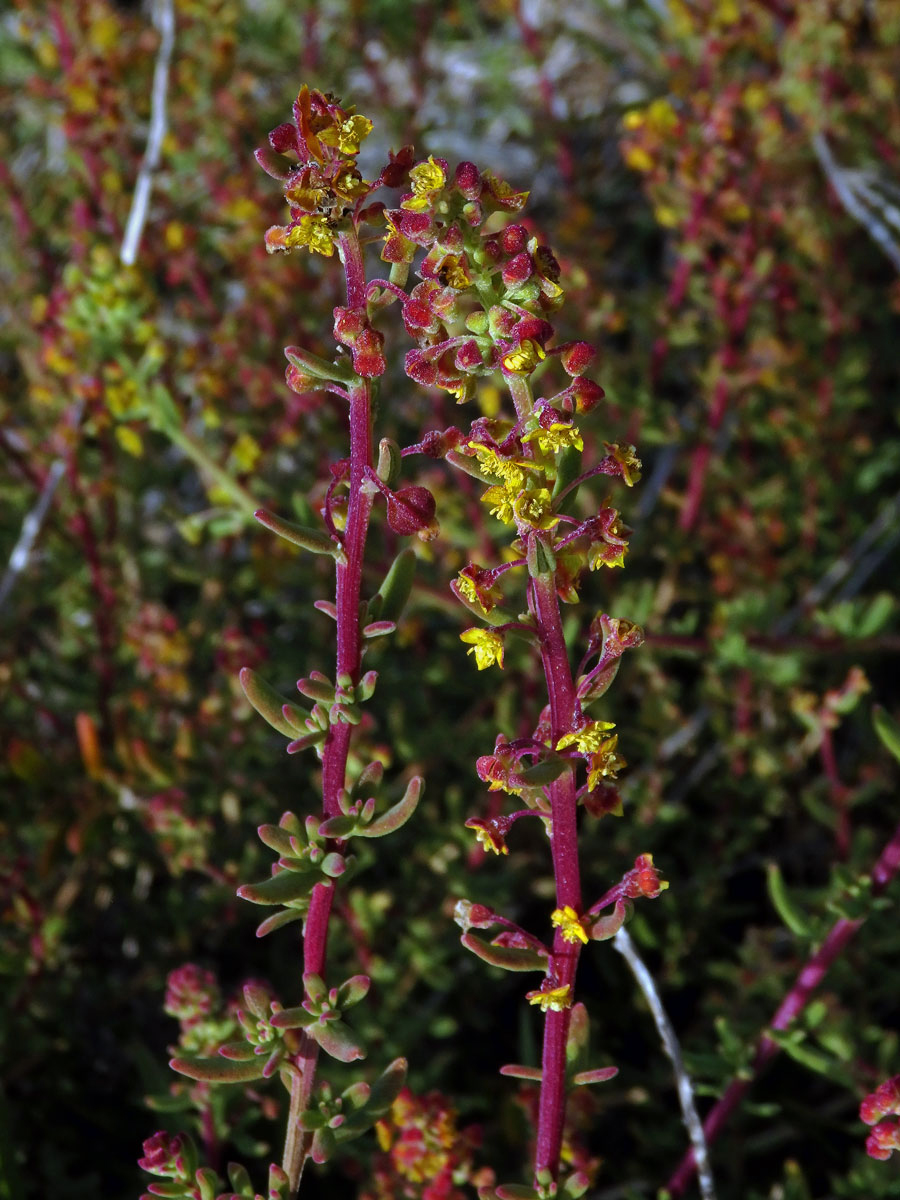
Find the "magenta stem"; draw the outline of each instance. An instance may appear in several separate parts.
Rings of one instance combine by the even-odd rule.
[[[769,1029],[785,1031],[805,1007],[832,964],[840,955],[865,920],[841,918],[832,927],[818,950],[806,963],[770,1023]],[[750,1069],[750,1079],[733,1079],[721,1097],[711,1109],[704,1122],[704,1131],[708,1146],[715,1139],[732,1113],[739,1105],[754,1079],[778,1053],[780,1048],[774,1040],[764,1034],[758,1041]],[[872,895],[880,894],[900,869],[900,824],[878,858],[872,872]],[[674,1197],[682,1195],[697,1169],[692,1149],[686,1154],[666,1185],[666,1190]]]
[[[371,396],[369,380],[360,379],[349,386],[350,465],[348,506],[343,545],[346,561],[336,566],[337,677],[349,675],[355,685],[359,681],[361,666],[361,637],[359,616],[363,561],[373,499],[362,486],[372,465]],[[300,1069],[292,1084],[283,1166],[290,1180],[290,1197],[296,1197],[312,1136],[301,1132],[296,1125],[300,1115],[309,1108],[315,1081],[319,1045],[304,1033],[294,1064]],[[334,899],[334,884],[317,884],[313,889],[303,935],[303,973],[324,976],[327,950],[328,927]],[[339,797],[346,784],[346,766],[352,731],[351,724],[335,723],[330,725],[323,748],[323,818],[341,815]],[[360,242],[354,230],[339,235],[338,248],[345,271],[348,308],[365,307],[366,283]]]
[[[572,728],[576,709],[576,699],[570,664],[563,634],[558,600],[553,574],[532,576],[528,604],[537,621],[541,644],[541,654],[550,703],[552,746]],[[535,1186],[539,1172],[549,1171],[554,1181],[558,1175],[566,1106],[566,1046],[571,1010],[567,1007],[561,1011],[548,1011],[545,1020],[535,1164]],[[552,818],[551,847],[555,878],[557,907],[569,906],[580,914],[582,901],[577,844],[575,773],[571,767],[547,788]],[[573,991],[581,944],[567,943],[557,928],[548,970],[554,987],[569,986]]]

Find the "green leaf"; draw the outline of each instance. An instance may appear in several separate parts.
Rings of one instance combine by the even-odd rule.
[[[558,779],[569,768],[569,763],[561,757],[543,759],[522,770],[517,772],[517,776],[527,787],[539,787],[544,786]]]
[[[587,1054],[589,1038],[589,1019],[586,1007],[582,1002],[574,1004],[571,1010],[569,1029],[566,1044],[566,1061],[570,1066]]]
[[[284,698],[252,669],[244,667],[240,672],[239,678],[244,693],[252,707],[276,730],[292,740],[297,732],[283,715],[283,708],[286,702]]]
[[[295,921],[303,919],[305,912],[305,906],[299,906],[283,910],[268,917],[257,927],[256,934],[257,938],[261,938]]]
[[[872,713],[873,723],[876,731],[882,742],[895,759],[900,760],[900,725],[880,706],[874,706]]]
[[[300,900],[307,899],[315,882],[315,878],[311,878],[312,868],[308,871],[300,872],[289,870],[283,870],[271,877],[258,883],[243,885],[237,891],[238,896],[253,903],[266,905],[291,904]]]
[[[319,1164],[326,1162],[333,1154],[336,1148],[336,1140],[331,1128],[325,1127],[316,1131],[314,1136],[310,1153],[313,1161]]]
[[[259,509],[254,514],[257,521],[272,532],[291,543],[313,553],[330,555],[340,562],[347,562],[342,548],[327,534],[283,519],[263,509]]]
[[[231,1061],[236,1061],[243,1062],[252,1060],[255,1056],[255,1051],[253,1046],[243,1040],[242,1042],[231,1042],[219,1047],[218,1053],[223,1057]]]
[[[246,1195],[252,1198],[254,1194],[251,1177],[243,1165],[236,1163],[229,1163],[227,1167],[227,1173],[230,1185],[233,1191],[237,1193]]]
[[[310,1132],[323,1128],[328,1123],[325,1115],[317,1109],[310,1109],[301,1113],[297,1119],[297,1123],[300,1128],[305,1131]]]
[[[261,1056],[254,1056],[254,1061],[248,1062],[231,1061],[221,1057],[208,1058],[198,1057],[176,1057],[170,1060],[169,1066],[178,1073],[199,1081],[218,1083],[241,1083],[253,1081],[262,1078],[265,1062]]]
[[[546,971],[547,956],[539,954],[535,950],[524,948],[496,946],[468,930],[460,936],[462,944],[480,958],[492,965],[511,971]]]
[[[506,1064],[500,1068],[500,1075],[517,1078],[540,1083],[542,1077],[542,1069],[538,1067],[531,1067],[519,1064]]]
[[[814,936],[814,930],[809,920],[796,906],[788,893],[779,867],[777,863],[772,862],[767,865],[767,882],[769,894],[773,904],[784,923],[792,932],[801,937],[808,938]]]
[[[291,842],[292,834],[284,827],[280,825],[263,824],[257,828],[257,834],[264,845],[273,850],[280,856],[294,856],[296,852]]]
[[[337,1004],[341,1010],[351,1007],[364,999],[370,989],[371,983],[370,977],[364,974],[358,974],[349,978],[339,986]]]
[[[416,570],[416,557],[413,550],[405,548],[395,558],[374,598],[374,606],[370,601],[370,613],[373,621],[398,621],[405,607],[412,589]]]
[[[576,1073],[572,1078],[572,1083],[576,1085],[581,1086],[597,1083],[604,1082],[616,1076],[619,1072],[619,1068],[615,1067],[608,1067],[606,1068],[598,1068]]]
[[[349,1028],[342,1021],[329,1021],[312,1024],[307,1031],[325,1052],[342,1062],[351,1062],[365,1057],[365,1053]]]
[[[501,1184],[496,1187],[495,1193],[498,1200],[540,1200],[539,1193],[533,1188],[527,1185],[515,1184]]]
[[[556,500],[557,496],[582,473],[582,452],[574,446],[566,446],[557,459],[557,475],[552,494],[552,499]],[[573,488],[557,511],[571,514],[579,488]]]
[[[372,1084],[370,1097],[365,1107],[367,1113],[379,1117],[388,1111],[404,1086],[407,1072],[407,1060],[401,1057],[394,1060]]]
[[[323,821],[318,830],[321,837],[339,839],[346,839],[357,831],[358,823],[357,818],[352,816],[336,816]]]
[[[410,781],[400,801],[366,826],[359,827],[356,831],[356,836],[369,837],[381,837],[398,829],[408,821],[413,814],[424,790],[424,779],[420,776],[414,776]]]
[[[330,362],[311,352],[304,347],[289,346],[284,349],[285,355],[289,362],[305,375],[326,381],[344,384],[351,384],[357,378],[347,363],[341,362]]]
[[[275,1014],[271,1019],[271,1023],[275,1028],[284,1029],[306,1028],[318,1018],[303,1007],[292,1007]]]

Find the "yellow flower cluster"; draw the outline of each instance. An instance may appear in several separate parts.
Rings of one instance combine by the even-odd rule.
[[[583,439],[577,426],[571,423],[561,422],[554,422],[547,428],[539,427],[524,437],[523,442],[536,441],[541,451],[546,454],[550,454],[572,446],[580,451],[583,447]]]
[[[526,375],[531,373],[539,363],[546,358],[546,353],[537,341],[525,338],[515,349],[507,353],[502,359],[502,364],[504,368],[512,373]]]
[[[373,122],[362,115],[350,115],[340,123],[327,128],[319,133],[319,140],[324,144],[335,147],[344,155],[356,155],[359,151],[361,142],[370,134],[373,128]]]

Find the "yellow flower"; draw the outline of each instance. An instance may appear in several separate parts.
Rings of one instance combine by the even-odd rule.
[[[441,283],[456,290],[463,290],[471,285],[472,281],[460,256],[449,254],[444,256],[437,268],[437,277]]]
[[[354,155],[359,152],[360,144],[372,131],[373,123],[363,115],[351,115],[342,122],[322,131],[319,135],[319,140],[327,145],[336,146],[343,155]]]
[[[592,572],[602,566],[613,568],[619,567],[624,569],[624,562],[628,549],[627,545],[623,544],[619,545],[603,543],[598,543],[596,547],[592,547],[592,556],[589,560],[589,568]]]
[[[507,353],[502,359],[502,364],[504,368],[512,373],[526,375],[532,372],[538,364],[546,358],[546,354],[540,344],[531,339],[524,339],[515,349]]]
[[[472,645],[469,654],[474,653],[478,670],[482,670],[496,663],[502,670],[504,655],[504,645],[502,636],[494,630],[487,629],[469,628],[460,635],[460,639]]]
[[[606,733],[615,727],[614,723],[599,720],[591,722],[579,730],[565,734],[557,742],[556,749],[558,751],[576,743],[581,753],[593,753],[599,750],[604,743]]]
[[[641,461],[636,454],[635,447],[630,444],[616,444],[604,443],[606,450],[621,468],[623,481],[630,487],[641,478]]]
[[[633,145],[626,148],[624,152],[624,158],[627,165],[633,169],[645,173],[651,171],[654,165],[653,160],[645,148],[641,146]]]
[[[445,185],[446,177],[442,166],[430,155],[427,162],[419,163],[410,170],[410,179],[413,196],[401,202],[401,208],[412,211],[422,211],[429,207],[433,198]]]
[[[524,437],[523,442],[537,440],[540,449],[544,454],[554,453],[572,445],[579,451],[583,449],[583,440],[578,427],[571,423],[565,422],[553,422],[548,429],[540,426]]]
[[[486,823],[478,824],[476,820],[472,819],[465,823],[475,831],[477,842],[482,845],[485,851],[501,855],[509,855],[508,847],[496,831]]]
[[[563,940],[569,943],[575,943],[579,941],[586,945],[589,939],[587,934],[576,911],[570,906],[567,905],[561,908],[557,908],[551,915],[551,923],[554,928],[560,928]]]
[[[516,517],[536,529],[547,530],[554,528],[559,522],[559,517],[553,513],[551,505],[552,499],[549,489],[545,488],[539,488],[532,491],[523,492],[517,496],[513,503],[513,510]]]
[[[311,252],[316,252],[329,257],[334,254],[334,236],[324,217],[316,214],[302,216],[297,224],[287,232],[283,240],[284,248],[288,250],[304,246],[308,247]]]
[[[589,789],[594,788],[601,778],[615,778],[619,770],[627,765],[625,760],[616,754],[618,735],[603,740],[595,752],[592,752],[589,761],[588,785]]]
[[[517,496],[517,491],[506,486],[497,485],[491,487],[482,495],[481,500],[491,506],[491,515],[496,516],[500,521],[511,525],[514,521],[514,511],[513,506]]]
[[[571,1007],[572,1003],[571,986],[567,984],[562,986],[546,990],[538,990],[527,993],[526,998],[530,1004],[539,1005],[545,1014],[548,1010],[559,1012]]]
[[[512,458],[508,459],[501,458],[492,448],[476,442],[469,442],[468,446],[475,451],[479,466],[485,473],[493,475],[503,480],[508,489],[518,491],[523,486],[525,477],[523,472],[527,469],[539,469],[538,464],[525,460]]]

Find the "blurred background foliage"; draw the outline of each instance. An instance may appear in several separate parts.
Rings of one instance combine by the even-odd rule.
[[[598,895],[649,850],[672,888],[630,926],[667,1001],[704,1106],[740,1068],[804,961],[839,912],[870,917],[801,1019],[796,1036],[712,1149],[720,1200],[894,1195],[897,1166],[866,1159],[857,1102],[899,1064],[900,928],[892,909],[851,895],[897,824],[897,770],[871,731],[872,702],[897,712],[900,445],[897,341],[900,304],[900,3],[896,0],[532,0],[281,3],[276,0],[176,0],[168,133],[135,266],[118,257],[146,135],[158,35],[144,6],[124,0],[12,1],[0,25],[0,374],[0,478],[2,754],[0,761],[0,1057],[0,1196],[128,1199],[143,1186],[134,1160],[153,1128],[193,1128],[192,1102],[164,1065],[178,1030],[162,1009],[167,974],[188,961],[214,972],[227,998],[249,977],[266,979],[287,1004],[298,996],[297,938],[288,930],[257,943],[254,914],[233,893],[268,861],[252,830],[316,795],[315,760],[286,758],[239,693],[237,669],[257,665],[285,692],[310,668],[329,670],[331,623],[311,606],[331,591],[330,570],[261,532],[250,515],[259,504],[314,522],[332,459],[343,456],[343,414],[331,400],[286,390],[282,345],[299,342],[327,354],[340,277],[327,259],[266,258],[262,232],[282,217],[276,189],[251,158],[305,81],[339,95],[376,121],[362,161],[413,140],[419,152],[470,159],[533,192],[527,216],[558,251],[568,292],[561,333],[597,342],[607,401],[587,424],[594,439],[637,443],[645,474],[622,508],[636,532],[626,571],[591,576],[580,626],[598,609],[642,623],[648,642],[626,661],[605,706],[627,758],[623,818],[586,819],[582,842],[586,892]],[[496,734],[532,726],[543,686],[515,656],[489,682],[469,668],[447,582],[470,557],[489,562],[494,531],[465,480],[430,465],[421,479],[436,492],[443,536],[418,550],[419,580],[399,636],[372,657],[381,679],[367,738],[428,777],[419,813],[346,889],[330,948],[336,979],[364,964],[376,987],[355,1014],[374,1066],[406,1054],[417,1094],[438,1088],[484,1137],[473,1157],[510,1177],[528,1159],[529,1098],[498,1066],[539,1060],[539,1017],[523,1005],[521,981],[466,957],[449,914],[462,895],[542,928],[553,886],[541,834],[517,829],[508,860],[484,862],[462,823],[493,803],[473,768]],[[597,1157],[595,1197],[655,1196],[685,1147],[668,1064],[624,962],[601,946],[586,956],[581,978],[598,1062],[621,1067],[581,1115],[580,1155]],[[408,442],[455,421],[447,395],[421,391],[402,375],[403,340],[394,327],[394,367],[384,383],[382,429]],[[261,1105],[238,1089],[215,1110],[230,1157],[279,1156],[278,1092]],[[354,1196],[375,1186],[366,1144],[310,1182],[309,1195]],[[381,526],[372,540],[372,590],[399,543]],[[786,921],[765,883],[771,863],[802,920]]]

